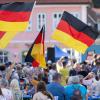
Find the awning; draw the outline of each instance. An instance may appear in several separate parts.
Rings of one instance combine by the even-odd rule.
[[[55,58],[59,58],[63,56],[64,56],[68,57],[68,53],[66,53],[59,48],[60,47],[55,46],[54,49],[55,47]]]

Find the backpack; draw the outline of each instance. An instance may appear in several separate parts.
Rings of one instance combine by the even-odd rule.
[[[71,97],[71,100],[82,100],[81,92],[78,86],[78,88],[73,87],[74,89],[73,93]]]

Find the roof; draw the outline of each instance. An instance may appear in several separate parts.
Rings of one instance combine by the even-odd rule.
[[[42,4],[86,4],[90,3],[91,0],[37,0],[37,3]]]
[[[38,5],[39,4],[88,4],[92,1],[90,0],[0,0],[0,3],[4,3],[13,2],[17,1],[16,2],[20,1],[19,2],[23,1],[24,2],[29,2],[36,1]]]

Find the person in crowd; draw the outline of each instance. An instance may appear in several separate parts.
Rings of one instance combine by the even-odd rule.
[[[99,58],[95,61],[96,65],[92,70],[93,73],[94,71],[95,75],[98,75],[96,76],[100,77],[100,58]]]
[[[53,80],[53,75],[57,72],[56,68],[56,64],[54,63],[53,63],[50,70],[49,71],[48,76],[49,74],[48,79],[48,80],[50,84]]]
[[[62,56],[56,63],[56,68],[58,73],[60,73],[60,70],[64,68],[62,67],[65,67],[68,62],[68,57],[64,56]]]
[[[25,92],[23,93],[31,96],[33,96],[35,92],[34,86],[30,83],[29,84],[25,84],[23,92]]]
[[[48,68],[46,69],[44,69],[42,80],[47,84],[48,84],[48,72],[49,72]]]
[[[73,76],[78,75],[78,73],[81,69],[80,64],[78,63],[76,64],[75,64],[71,70],[69,72],[69,76]]]
[[[67,85],[71,85],[72,83],[72,77],[74,76],[69,76]]]
[[[0,100],[7,100],[3,94],[1,88],[0,89]]]
[[[2,72],[0,70],[0,81],[3,77],[2,76]]]
[[[52,61],[50,60],[48,60],[46,65],[49,70],[52,68]]]
[[[62,80],[63,81],[62,84],[63,82],[62,86],[63,85],[67,84],[65,82],[66,78],[69,74],[69,70],[67,66],[67,61],[65,60],[63,60],[62,65],[63,63],[63,67],[60,71],[60,72],[62,76]]]
[[[16,63],[16,68],[19,78],[22,78],[22,73],[23,75],[22,70],[22,64],[18,63],[17,65]]]
[[[91,84],[91,90],[90,95],[92,96],[96,95],[94,96],[100,96],[100,78],[97,78],[99,79],[95,79],[97,80],[92,82],[94,83]]]
[[[34,100],[53,100],[53,96],[48,92],[47,93],[46,86],[45,82],[41,81],[40,81],[37,86],[37,92],[34,94],[33,99]]]
[[[2,78],[6,78],[6,68],[5,64],[1,65],[0,66],[0,72],[2,76]]]
[[[63,67],[63,62],[62,64],[64,57],[62,57],[56,62],[57,70],[58,74]]]
[[[22,100],[22,93],[20,89],[19,83],[17,79],[13,79],[10,84],[10,88],[13,94],[14,100]]]
[[[74,66],[77,62],[77,60],[76,59],[72,59],[71,64],[71,66]]]
[[[95,90],[95,94],[96,96],[100,96],[100,78],[96,83],[95,88],[94,86]]]
[[[93,82],[96,82],[95,75],[95,73],[91,72],[89,73],[88,74],[83,80],[83,84],[90,87]]]
[[[22,70],[22,71],[25,75],[25,77],[28,77],[29,73],[29,68],[26,66],[24,66]]]
[[[28,94],[29,86],[29,84],[25,84],[24,89],[24,94]]]
[[[84,76],[82,75],[78,75],[81,86],[82,84],[87,90],[87,86],[83,84],[83,82]]]
[[[92,93],[93,85],[93,84],[97,82],[95,78],[95,73],[92,72],[88,73],[88,75],[84,78],[83,79],[83,84],[86,85],[88,92],[89,97]]]
[[[19,80],[20,90],[24,90],[24,88],[26,84],[26,83],[25,79],[21,78]]]
[[[85,72],[86,70],[89,74],[91,71],[94,67],[94,65],[90,64],[87,62],[86,61],[87,65],[86,63],[85,67],[86,65],[85,70]]]
[[[87,92],[86,88],[79,83],[79,77],[77,76],[72,76],[72,80],[71,78],[72,84],[65,86],[65,92],[67,96],[67,99],[65,100],[73,100],[73,98],[77,97],[77,100],[86,100],[87,98]]]
[[[4,79],[3,78],[0,82],[0,86],[2,91],[3,96],[7,99],[5,100],[14,100],[13,97],[12,91],[9,89],[8,88],[8,81]],[[15,84],[15,83],[14,82],[14,84]]]
[[[62,77],[60,73],[55,73],[53,76],[53,82],[47,85],[47,90],[56,98],[58,98],[58,100],[66,100],[66,96],[64,87],[61,85],[61,77]]]
[[[10,77],[10,81],[13,81],[11,80],[15,79],[19,80],[19,76],[16,70],[14,69],[13,68],[12,73]]]
[[[67,76],[65,81],[66,83],[66,85],[68,85],[68,81],[70,77],[68,76]]]
[[[36,69],[36,70],[32,78],[32,79],[29,80],[29,81],[34,87],[36,93],[37,86],[40,80],[41,81],[46,80],[45,82],[49,81],[48,80],[46,76],[46,78],[43,77],[45,77],[44,72],[41,72],[37,70],[39,69]],[[37,74],[36,72],[37,71]],[[47,73],[48,73],[48,72],[47,71]]]
[[[11,76],[13,76],[14,72],[15,61],[14,63],[10,62],[8,64],[8,68],[6,70],[6,78],[9,82],[10,84],[11,80]]]
[[[88,73],[86,69],[85,71],[86,68],[84,67],[86,67],[83,63],[81,66],[81,69],[78,73],[78,75],[81,75],[85,77],[89,74]]]
[[[28,90],[27,94],[33,97],[33,96],[35,93],[35,88],[30,82],[29,84]]]

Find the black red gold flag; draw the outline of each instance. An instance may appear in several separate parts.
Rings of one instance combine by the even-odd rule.
[[[46,63],[44,53],[44,40],[45,30],[45,26],[43,26],[40,32],[34,42],[29,50],[25,59],[26,62],[31,62],[33,67],[39,67],[39,66],[43,68],[47,67],[46,66]]]
[[[28,25],[29,20],[30,16],[33,6],[34,3],[32,2],[14,2],[12,3],[0,4],[0,48],[5,48],[12,38],[19,32],[25,31]]]
[[[94,29],[81,21],[69,13],[65,11],[64,12],[60,21],[55,31],[54,30],[54,35],[53,33],[52,38],[62,43],[68,47],[72,48],[84,54],[87,48],[91,46],[95,41],[99,34],[96,29]]]

